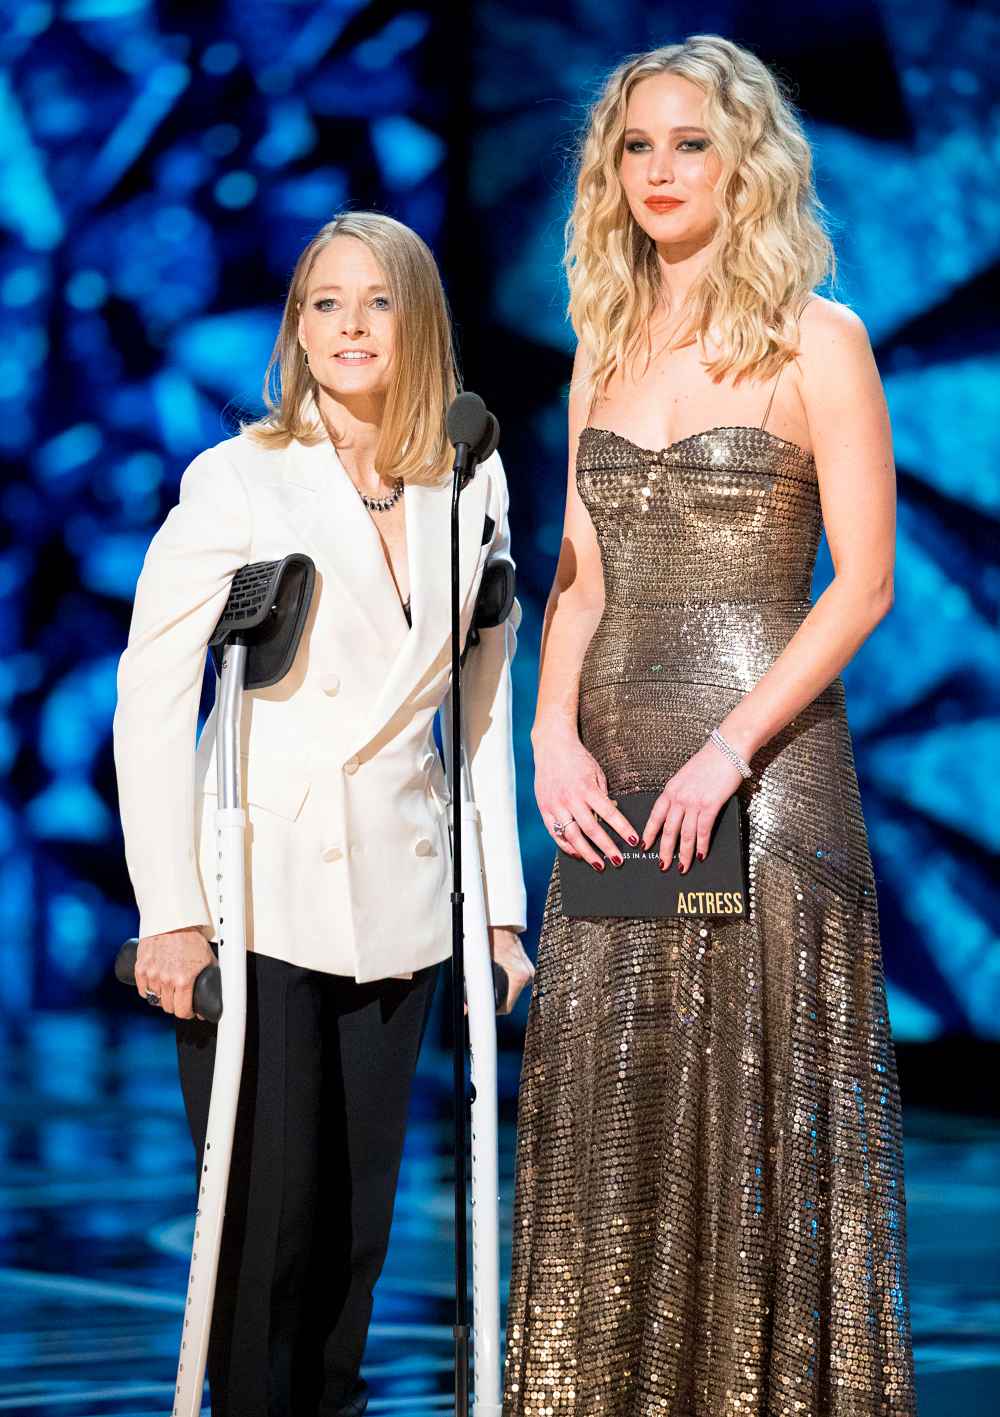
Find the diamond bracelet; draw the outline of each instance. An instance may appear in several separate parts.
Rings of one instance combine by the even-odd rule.
[[[747,763],[723,736],[718,727],[711,729],[707,736],[737,768],[745,780],[753,776],[752,770]]]

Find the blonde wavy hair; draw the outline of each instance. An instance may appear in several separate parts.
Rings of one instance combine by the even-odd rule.
[[[688,293],[688,309],[671,347],[711,335],[720,352],[706,365],[714,378],[768,377],[796,354],[798,314],[815,286],[835,273],[835,253],[823,224],[824,211],[813,186],[811,150],[791,100],[778,80],[755,54],[717,35],[694,35],[684,41],[627,58],[611,73],[591,111],[579,151],[575,198],[565,231],[570,320],[588,357],[591,393],[604,393],[615,370],[628,368],[645,345],[647,363],[651,353],[649,322],[662,293],[656,245],[632,217],[619,177],[629,97],[638,82],[655,75],[678,74],[705,92],[703,122],[722,167],[715,190],[719,224],[712,257]]]
[[[265,446],[284,447],[293,439],[312,445],[330,436],[319,415],[316,397],[318,385],[298,340],[299,315],[318,254],[337,237],[350,236],[362,241],[372,253],[386,283],[396,316],[394,364],[374,461],[382,476],[412,482],[435,482],[445,474],[450,464],[445,419],[459,384],[449,312],[438,268],[428,245],[410,228],[387,215],[366,211],[340,213],[320,229],[300,254],[292,275],[279,330],[265,374],[263,395],[268,415],[243,426],[244,433]]]

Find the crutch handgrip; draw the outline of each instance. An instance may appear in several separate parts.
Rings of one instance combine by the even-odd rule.
[[[193,1007],[196,1014],[209,1022],[218,1022],[222,1015],[221,971],[218,965],[207,965],[197,976],[193,989]],[[120,983],[135,987],[135,969],[139,942],[138,938],[130,938],[122,945],[115,959],[114,973]]]

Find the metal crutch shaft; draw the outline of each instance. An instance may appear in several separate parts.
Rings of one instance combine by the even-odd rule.
[[[239,731],[247,650],[243,643],[229,643],[224,649],[218,695],[218,804],[215,827],[216,850],[215,873],[219,921],[219,963],[225,1009],[218,1025],[212,1087],[204,1151],[202,1156],[194,1234],[172,1417],[200,1417],[202,1398],[243,1059],[246,1020],[245,811],[241,802]]]
[[[472,1242],[473,1293],[472,1326],[474,1354],[473,1417],[500,1417],[499,1197],[496,1010],[506,997],[508,982],[504,969],[493,966],[490,954],[482,864],[480,820],[473,796],[463,731],[460,749],[460,783],[453,782],[450,760],[447,765],[452,803],[452,831],[456,816],[460,822],[464,863],[464,964],[472,1093],[471,1114]],[[442,709],[443,738],[450,741],[454,719],[453,697],[450,693]],[[460,792],[460,812],[453,811]]]
[[[496,1047],[496,1010],[506,998],[509,986],[505,970],[492,963],[489,942],[479,813],[475,805],[464,730],[461,671],[466,653],[475,653],[480,629],[501,626],[513,609],[515,582],[513,562],[501,555],[486,564],[465,652],[459,652],[458,504],[461,482],[456,472],[452,509],[452,683],[442,711],[443,741],[451,746],[445,763],[451,789],[451,831],[453,862],[453,950],[456,1278],[456,1417],[467,1417],[469,1400],[469,1328],[467,1318],[466,1156],[465,1031],[462,1010],[463,992],[467,1001],[471,1082],[473,1303],[475,1417],[500,1417],[499,1194]]]
[[[467,1279],[466,1176],[467,1125],[466,1120],[464,990],[464,923],[463,864],[460,795],[452,795],[453,822],[458,817],[458,826],[452,829],[452,1015],[453,1049],[455,1264],[455,1417],[469,1417],[469,1337]],[[462,487],[461,470],[455,465],[451,511],[451,603],[452,647],[451,694],[453,708],[449,749],[453,774],[461,758],[461,669],[459,571],[459,499]]]

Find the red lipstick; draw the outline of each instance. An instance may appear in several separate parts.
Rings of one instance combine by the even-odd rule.
[[[660,213],[674,210],[678,206],[683,204],[682,199],[678,199],[666,197],[651,197],[646,199],[644,204],[653,211]]]

